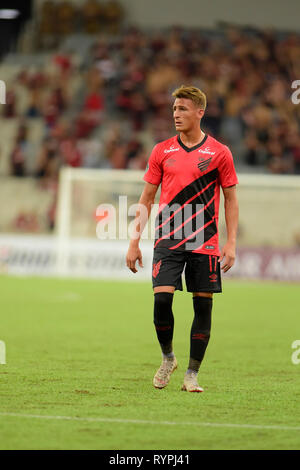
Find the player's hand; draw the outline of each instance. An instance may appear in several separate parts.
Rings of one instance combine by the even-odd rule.
[[[221,264],[221,268],[225,274],[234,264],[235,260],[235,244],[228,242],[224,245],[224,246],[221,251],[221,254],[218,260],[220,262],[224,261],[223,262],[222,266]]]
[[[138,261],[140,267],[143,267],[142,256],[141,250],[137,247],[129,247],[126,258],[126,264],[129,269],[134,273],[135,273],[139,270],[136,269],[136,262]]]

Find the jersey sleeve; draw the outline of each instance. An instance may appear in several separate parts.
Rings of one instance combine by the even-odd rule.
[[[161,182],[163,173],[162,166],[160,163],[159,158],[158,146],[156,145],[153,149],[147,164],[146,171],[143,178],[144,180],[145,181],[155,185],[159,185]]]
[[[227,146],[225,146],[225,149],[223,157],[221,163],[219,167],[219,175],[220,185],[224,188],[229,187],[235,185],[239,183],[236,173],[234,165],[233,157],[231,152]]]

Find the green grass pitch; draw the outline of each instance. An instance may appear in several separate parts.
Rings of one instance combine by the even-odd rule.
[[[222,294],[214,295],[212,335],[199,377],[199,383],[206,391],[200,395],[179,391],[188,360],[190,327],[192,319],[192,296],[186,292],[176,292],[174,300],[175,329],[174,346],[179,365],[166,389],[157,391],[152,385],[152,379],[161,359],[152,320],[153,296],[150,283],[1,277],[1,310],[0,339],[6,343],[6,365],[0,365],[0,449],[106,449],[110,450],[141,449],[167,450],[218,449],[300,449],[300,366],[292,363],[292,341],[300,339],[299,316],[299,285],[224,281]]]

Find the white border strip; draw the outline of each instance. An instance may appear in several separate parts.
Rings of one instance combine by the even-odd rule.
[[[254,429],[277,430],[300,431],[300,426],[271,425],[238,424],[226,423],[216,423],[196,422],[198,421],[190,422],[155,421],[147,420],[124,419],[112,418],[90,417],[61,416],[38,415],[30,414],[24,414],[4,412],[0,412],[0,416],[17,417],[22,418],[37,419],[58,420],[77,421],[96,422],[109,423],[132,424],[162,425],[171,426],[185,426],[208,427]]]

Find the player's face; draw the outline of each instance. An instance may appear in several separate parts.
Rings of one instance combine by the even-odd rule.
[[[184,98],[176,98],[173,107],[173,114],[175,125],[176,130],[180,132],[189,132],[195,128],[199,128],[201,119],[204,113],[204,111],[195,105],[192,100]]]

